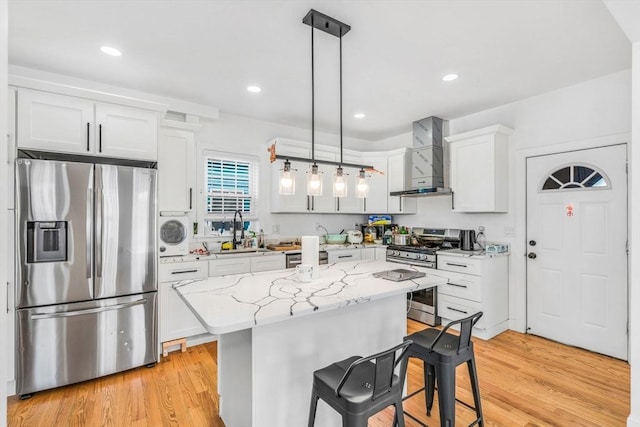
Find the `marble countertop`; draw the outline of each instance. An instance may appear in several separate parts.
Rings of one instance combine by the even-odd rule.
[[[365,260],[331,264],[320,266],[319,277],[311,282],[305,283],[298,281],[296,270],[292,269],[233,275],[197,280],[187,280],[176,282],[173,287],[211,334],[223,334],[312,314],[318,312],[323,312],[390,296],[444,284],[456,274],[437,270],[372,260]],[[397,282],[374,277],[372,273],[395,269],[399,268],[425,272],[426,276],[414,279]]]
[[[436,251],[437,255],[447,255],[471,258],[469,257],[478,258],[490,258],[498,256],[509,256],[510,254],[509,252],[497,253],[488,253],[483,250],[466,251],[459,249],[448,249],[443,251]]]
[[[266,249],[254,250],[248,249],[246,250],[213,251],[208,255],[202,255],[192,254],[181,256],[160,257],[159,262],[163,264],[166,263],[195,261],[205,261],[223,258],[227,258],[231,256],[244,257],[265,256],[281,254],[296,253],[300,253],[301,249],[281,251],[275,251]],[[351,249],[374,248],[379,247],[386,248],[386,246],[374,244],[353,244],[331,245],[323,244],[318,247],[320,251],[346,250]]]

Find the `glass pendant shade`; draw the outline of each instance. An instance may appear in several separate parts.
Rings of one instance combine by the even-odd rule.
[[[307,173],[307,195],[314,196],[322,196],[322,178],[321,173],[318,169],[317,164],[312,164],[311,171]]]
[[[369,185],[366,179],[365,173],[364,169],[361,169],[356,180],[356,198],[367,198],[369,190]]]
[[[336,171],[334,178],[333,191],[333,197],[346,197],[348,188],[343,171],[343,167],[339,166]]]
[[[295,195],[295,170],[291,170],[291,164],[288,160],[284,162],[284,167],[280,173],[279,186],[279,195]]]

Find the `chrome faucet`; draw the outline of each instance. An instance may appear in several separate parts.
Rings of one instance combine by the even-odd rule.
[[[239,216],[240,221],[241,233],[241,237],[240,242],[243,242],[245,237],[244,232],[244,227],[242,214],[241,210],[237,210],[234,212],[233,227],[233,231],[232,248],[236,250],[238,242],[237,237],[237,232],[238,224],[237,217]]]
[[[325,232],[325,236],[329,234],[327,229],[323,226],[319,224],[316,225],[316,230],[319,229],[323,229]]]

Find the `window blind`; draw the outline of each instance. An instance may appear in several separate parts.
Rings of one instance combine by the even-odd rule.
[[[241,210],[244,219],[257,218],[257,162],[252,160],[232,157],[228,154],[222,155],[206,155],[206,215],[213,219],[231,218],[236,210]]]

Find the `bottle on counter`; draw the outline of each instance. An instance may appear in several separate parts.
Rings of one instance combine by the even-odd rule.
[[[261,228],[258,237],[258,248],[263,248],[265,247],[264,236],[264,232]]]
[[[387,245],[392,244],[393,240],[393,233],[391,229],[387,229],[384,234],[383,237],[383,244]]]
[[[377,239],[377,231],[375,227],[373,226],[371,221],[369,221],[367,227],[365,227],[364,232],[364,243],[373,243],[375,242],[373,241]]]

